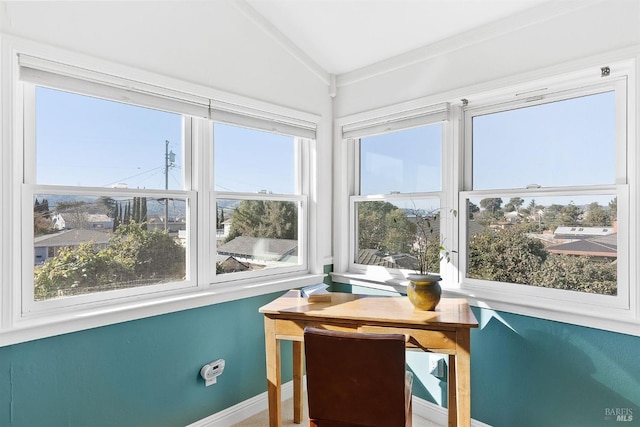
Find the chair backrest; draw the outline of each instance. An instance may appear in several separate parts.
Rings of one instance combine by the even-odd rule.
[[[309,417],[311,426],[328,427],[364,426],[375,427],[400,427],[411,424],[411,407],[407,403],[405,395],[406,362],[405,349],[405,336],[401,334],[378,334],[330,331],[306,327],[304,333]]]

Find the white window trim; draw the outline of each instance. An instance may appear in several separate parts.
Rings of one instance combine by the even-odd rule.
[[[268,278],[272,276],[279,276],[284,274],[308,271],[308,263],[307,236],[303,233],[298,233],[298,255],[302,262],[297,265],[257,271],[251,272],[239,272],[220,275],[215,275],[215,263],[211,264],[212,270],[210,273],[212,278],[212,285],[245,279],[258,278]],[[306,195],[284,195],[252,193],[254,194],[227,192],[216,192],[212,208],[215,213],[215,200],[220,199],[249,200],[276,201],[292,202],[300,205],[298,220],[298,231],[308,230],[308,201]],[[211,242],[213,247],[211,253],[216,254],[215,244],[217,240],[214,238]]]
[[[424,105],[445,102],[451,103],[450,148],[446,143],[443,153],[444,174],[443,179],[444,203],[457,208],[462,198],[460,191],[448,191],[449,188],[462,190],[465,146],[463,142],[464,126],[462,119],[463,105],[499,103],[507,93],[528,93],[533,97],[542,88],[553,92],[570,84],[574,87],[593,84],[600,76],[600,67],[609,64],[612,78],[627,76],[627,149],[626,158],[628,185],[628,199],[629,223],[625,233],[628,238],[628,264],[629,301],[618,308],[601,308],[590,303],[569,305],[542,296],[535,300],[524,293],[507,294],[503,291],[476,288],[470,283],[462,284],[462,275],[459,270],[459,255],[454,253],[451,263],[440,267],[448,270],[447,277],[443,282],[443,297],[465,297],[470,304],[492,310],[497,310],[628,334],[640,336],[640,295],[639,270],[635,263],[640,253],[640,238],[636,237],[640,228],[639,207],[640,201],[640,151],[636,148],[638,144],[638,100],[640,96],[640,78],[635,67],[640,59],[640,51],[636,48],[585,59],[465,88],[440,95],[391,106],[338,119],[334,131],[334,168],[335,172],[334,197],[336,220],[334,228],[334,272],[331,276],[335,282],[405,293],[406,281],[364,274],[349,270],[349,195],[353,194],[354,187],[352,166],[354,154],[343,141],[341,129],[347,124],[365,119],[410,110],[418,104]],[[445,226],[447,240],[459,242],[459,226]],[[463,221],[463,214],[458,214],[458,221]]]
[[[482,295],[486,292],[490,295],[503,294],[505,299],[518,304],[524,297],[530,304],[545,305],[556,305],[565,309],[571,309],[576,311],[585,310],[585,315],[594,309],[611,314],[618,313],[625,315],[629,310],[630,305],[629,296],[628,257],[618,257],[618,291],[616,296],[610,296],[571,291],[497,282],[468,278],[462,280],[461,289],[477,295]],[[594,186],[587,190],[581,188],[579,193],[568,188],[553,191],[549,190],[525,194],[529,197],[537,198],[558,196],[593,195],[599,195],[605,193],[614,193],[618,199],[618,212],[628,211],[628,184],[618,186]],[[466,209],[466,199],[470,197],[514,197],[523,196],[524,190],[486,191],[475,192],[469,191],[460,192],[460,204],[461,208],[460,217],[461,242],[467,241],[468,236],[466,227],[462,225],[466,220],[468,213]],[[628,221],[619,221],[618,228],[619,244],[618,248],[620,253],[629,253],[628,236]],[[466,271],[466,248],[461,244],[459,268],[461,273]]]
[[[322,264],[310,257],[307,270],[273,276],[212,285],[208,281],[210,268],[201,261],[197,263],[198,286],[179,290],[161,292],[75,307],[42,315],[26,317],[22,315],[20,286],[22,273],[21,254],[22,230],[20,226],[22,168],[15,165],[21,164],[23,155],[21,114],[15,113],[22,111],[19,77],[19,56],[39,58],[50,63],[69,64],[79,70],[101,70],[99,74],[105,79],[134,81],[161,91],[198,96],[208,99],[207,112],[223,111],[243,117],[254,127],[277,131],[295,129],[307,129],[302,134],[307,136],[319,126],[320,116],[155,74],[13,37],[3,36],[1,40],[2,96],[0,111],[2,115],[2,174],[0,178],[0,194],[3,200],[0,225],[2,263],[0,267],[0,346],[152,316],[281,291],[323,281]],[[215,227],[203,226],[210,205],[208,187],[212,181],[201,156],[209,147],[193,147],[193,174],[184,179],[199,178],[191,184],[193,192],[198,192],[194,213],[199,222],[197,228],[201,236],[215,236]],[[193,131],[197,138],[209,137],[207,127],[203,122],[211,123],[208,119],[193,119]],[[317,235],[309,229],[308,254],[317,256]],[[201,257],[208,256],[209,241],[201,237],[196,244]],[[308,217],[317,218],[316,205],[312,204],[307,207]],[[310,185],[310,197],[316,199],[317,187]],[[319,168],[309,160],[308,167],[315,172]],[[317,178],[312,176],[309,180],[317,185]]]
[[[359,177],[355,170],[359,155],[358,138],[419,126],[442,123],[442,161],[444,166],[452,158],[454,149],[453,138],[458,132],[452,128],[451,119],[459,116],[458,108],[452,108],[449,102],[435,102],[429,98],[423,98],[349,116],[336,120],[334,128],[334,211],[337,215],[334,224],[334,269],[331,275],[335,282],[369,287],[375,289],[405,293],[408,282],[406,271],[400,270],[389,271],[381,267],[360,265],[355,263],[352,256],[355,252],[355,222],[354,205],[356,201],[369,200],[398,200],[439,198],[441,207],[457,210],[457,198],[450,197],[447,189],[453,188],[452,179],[454,175],[443,166],[442,171],[442,190],[437,192],[407,193],[396,195],[372,195],[366,196],[356,195],[359,185]],[[448,242],[455,242],[453,221],[444,214],[441,218],[441,237]],[[453,280],[454,270],[443,260],[440,266],[440,273],[443,278]]]
[[[33,261],[34,257],[34,245],[25,244],[22,248],[22,309],[21,314],[14,320],[18,322],[32,316],[45,316],[51,313],[68,310],[74,310],[78,305],[87,308],[92,306],[99,307],[110,301],[154,294],[192,288],[202,288],[189,273],[194,272],[196,267],[195,250],[196,239],[189,239],[189,246],[186,252],[186,264],[185,268],[188,275],[187,280],[144,287],[136,287],[114,291],[99,292],[57,299],[51,299],[40,301],[34,301]],[[188,213],[187,232],[189,236],[194,235],[193,229],[197,218],[197,194],[193,191],[140,190],[136,192],[131,190],[113,189],[82,187],[84,188],[57,186],[50,186],[23,184],[22,205],[23,212],[30,212],[33,208],[33,194],[85,195],[90,196],[109,196],[134,197],[138,196],[147,197],[171,197],[177,199],[185,199]],[[33,235],[33,222],[26,220],[22,225],[24,236]]]
[[[410,200],[414,201],[433,200],[437,200],[442,206],[443,192],[439,191],[437,192],[413,193],[408,193],[384,195],[354,195],[350,197],[349,204],[350,227],[353,231],[357,230],[356,219],[356,203],[366,201],[383,201],[391,203],[398,201],[405,201]],[[413,271],[398,269],[388,269],[380,266],[359,264],[355,262],[356,249],[357,245],[356,243],[357,237],[352,234],[349,244],[349,252],[351,255],[349,258],[349,271],[358,274],[364,274],[365,276],[374,277],[386,278],[394,283],[394,279],[401,282],[408,280],[406,276]]]
[[[569,73],[543,83],[539,82],[517,91],[533,101],[527,105],[584,94],[594,93],[597,88],[619,86],[620,79],[627,81],[626,95],[616,101],[617,105],[627,109],[626,141],[616,142],[616,185],[602,186],[535,189],[469,191],[460,193],[460,207],[465,206],[465,197],[484,195],[489,198],[493,194],[520,196],[524,194],[552,195],[594,194],[613,191],[618,197],[618,212],[624,213],[619,218],[619,252],[626,256],[619,257],[618,280],[618,295],[614,297],[519,285],[502,284],[497,285],[490,282],[470,279],[461,279],[458,292],[469,297],[479,305],[583,325],[637,334],[638,312],[636,270],[633,261],[637,253],[630,237],[635,235],[636,224],[632,220],[635,216],[635,194],[630,188],[637,188],[637,182],[634,177],[637,154],[634,146],[635,136],[634,108],[636,95],[635,70],[629,60],[610,64],[611,75],[602,78],[597,74],[601,67],[590,67],[591,77],[584,72]],[[485,101],[479,96],[467,109],[471,114],[502,109],[507,95],[501,91],[487,96]],[[463,253],[460,253],[460,272],[465,271]],[[465,242],[466,234],[465,227],[461,225],[461,242]],[[470,188],[470,173],[466,173],[465,187]],[[467,159],[470,155],[470,144],[461,142],[466,148]],[[469,136],[470,118],[466,121],[465,132]],[[523,100],[513,101],[514,106],[523,106]],[[465,221],[466,214],[461,212],[460,221]],[[625,126],[618,122],[618,131]],[[530,92],[530,87],[538,87]]]

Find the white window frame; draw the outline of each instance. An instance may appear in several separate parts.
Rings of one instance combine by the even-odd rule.
[[[635,73],[630,63],[617,63],[609,67],[610,75],[600,77],[597,73],[598,69],[591,69],[591,76],[569,74],[544,82],[537,82],[538,90],[532,92],[526,87],[517,88],[507,93],[496,94],[463,107],[464,137],[464,162],[462,190],[459,194],[460,218],[459,270],[461,274],[460,291],[467,295],[473,295],[474,300],[497,307],[528,307],[524,310],[548,314],[552,311],[560,314],[550,314],[551,318],[571,319],[565,313],[574,313],[604,320],[617,319],[634,319],[636,310],[635,297],[637,289],[631,278],[635,276],[631,261],[635,252],[630,237],[635,226],[631,223],[632,213],[633,162],[635,151],[633,147],[634,125],[632,118],[633,108],[627,97],[633,97],[634,79]],[[609,194],[618,199],[618,283],[616,296],[602,295],[517,284],[501,283],[466,277],[467,249],[467,229],[465,223],[468,215],[466,202],[468,198],[517,197],[573,196]],[[615,157],[616,161],[615,184],[602,185],[514,189],[472,190],[472,119],[476,116],[605,92],[615,91],[616,125]],[[588,324],[601,324],[597,320]]]
[[[187,226],[188,245],[186,249],[185,270],[188,277],[183,281],[95,293],[37,301],[34,298],[33,264],[34,246],[26,242],[22,247],[22,318],[63,311],[76,306],[86,307],[100,305],[106,301],[197,287],[197,275],[193,274],[196,268],[196,244],[197,197],[195,191],[187,190],[125,189],[96,187],[45,185],[36,183],[35,148],[35,95],[36,85],[23,82],[19,84],[23,90],[23,103],[24,143],[22,199],[23,219],[27,218],[27,214],[32,208],[34,196],[41,194],[53,194],[83,196],[147,197],[152,196],[180,199],[184,199],[186,203],[188,221]],[[55,76],[53,85],[45,86],[58,90],[67,90],[79,93],[73,89],[82,90],[84,81]],[[182,159],[190,159],[192,142],[191,135],[191,117],[182,116],[183,122],[182,130],[184,145],[181,155]],[[185,188],[189,188],[191,181],[191,161],[185,160],[183,169]],[[23,236],[34,236],[33,222],[25,219],[22,223]]]
[[[317,236],[311,232],[310,218],[317,218],[306,200],[317,195],[317,158],[308,153],[316,148],[315,136],[320,116],[189,83],[32,42],[12,38],[2,40],[2,91],[3,147],[1,193],[3,197],[2,252],[9,255],[2,262],[0,290],[0,346],[181,310],[305,286],[323,280],[322,265],[310,256],[317,256],[317,251],[309,247],[317,244]],[[33,234],[33,195],[50,193],[132,196],[155,194],[187,199],[189,207],[187,281],[116,291],[100,292],[85,296],[33,302],[33,289],[24,289],[34,280],[24,281],[25,275],[33,277],[33,265],[26,269],[22,259],[33,261]],[[37,85],[183,114],[185,139],[184,154],[185,163],[184,190],[153,190],[35,185],[31,169],[22,167],[35,159],[34,147],[24,140],[33,137],[24,109],[32,100],[22,92],[26,86],[28,94]],[[215,258],[215,193],[213,189],[213,173],[212,124],[214,120],[280,133],[299,134],[307,146],[300,158],[299,172],[305,176],[300,185],[301,193],[292,197],[302,204],[299,233],[304,244],[304,263],[299,268],[274,274],[249,276],[221,282],[211,272],[211,257]]]
[[[337,119],[334,131],[334,164],[335,170],[334,201],[337,220],[334,229],[334,272],[331,276],[335,282],[395,292],[406,293],[406,282],[387,276],[374,275],[355,270],[348,264],[352,249],[348,240],[354,229],[350,207],[350,199],[356,187],[354,167],[358,155],[343,138],[343,126],[369,119],[410,111],[418,106],[447,102],[451,104],[450,120],[443,150],[443,206],[451,206],[458,210],[457,219],[449,224],[443,224],[444,238],[453,243],[451,262],[440,269],[443,274],[443,296],[465,298],[470,304],[487,309],[486,313],[491,317],[492,309],[635,335],[640,335],[640,299],[639,270],[635,262],[638,258],[640,222],[639,214],[640,194],[640,152],[638,148],[638,100],[640,96],[636,63],[640,56],[635,52],[620,51],[480,84],[435,96],[390,106]],[[533,100],[537,97],[592,88],[599,84],[610,85],[612,80],[626,80],[626,114],[623,118],[627,140],[618,144],[617,159],[617,180],[615,185],[590,188],[592,194],[615,191],[618,197],[619,258],[624,260],[619,273],[619,298],[596,295],[581,295],[576,299],[576,292],[519,285],[515,285],[509,289],[483,286],[463,277],[466,249],[463,244],[466,240],[466,198],[471,194],[487,197],[496,196],[522,196],[524,189],[488,190],[470,192],[465,171],[469,166],[469,145],[464,142],[470,131],[464,127],[464,115],[482,108],[494,108],[524,96]],[[540,195],[574,194],[571,188],[536,189]],[[480,319],[484,325],[488,319]]]
[[[299,206],[298,211],[298,219],[297,223],[298,231],[298,256],[300,260],[299,264],[291,266],[280,266],[276,268],[252,271],[227,273],[218,275],[216,273],[215,263],[211,263],[211,274],[213,278],[213,283],[223,283],[232,282],[237,280],[261,278],[301,272],[307,271],[308,267],[307,234],[303,231],[308,229],[308,218],[307,197],[303,195],[285,195],[253,193],[219,192],[215,192],[212,203],[213,203],[212,212],[215,212],[215,204],[218,199],[231,199],[240,201],[245,200],[274,201],[292,202]],[[216,247],[216,238],[212,240],[213,254],[217,254]]]
[[[359,264],[356,261],[356,257],[358,234],[357,216],[358,217],[356,204],[360,202],[375,201],[379,201],[392,203],[397,202],[414,201],[418,203],[422,201],[437,200],[442,210],[442,191],[437,192],[409,193],[374,195],[354,195],[350,197],[349,205],[350,219],[350,228],[354,231],[350,234],[349,251],[351,255],[349,261],[349,271],[368,276],[379,277],[383,277],[387,276],[393,279],[397,279],[402,281],[407,280],[407,276],[413,272],[412,270],[400,269],[392,269],[380,266]]]
[[[457,210],[446,190],[451,184],[444,165],[450,160],[453,147],[450,121],[451,109],[449,103],[433,103],[428,100],[418,100],[347,117],[337,121],[335,138],[339,143],[335,150],[334,164],[336,165],[338,186],[335,190],[334,204],[342,214],[334,229],[334,267],[333,280],[342,283],[365,286],[383,290],[405,292],[411,270],[393,269],[377,266],[357,264],[355,258],[357,243],[357,214],[356,203],[364,201],[404,201],[439,200],[440,209]],[[435,124],[442,125],[442,187],[440,191],[370,195],[360,195],[360,140],[364,137]],[[441,241],[453,241],[453,222],[445,215],[441,215],[440,220]],[[440,266],[440,273],[443,278],[450,277],[452,271],[443,259]]]

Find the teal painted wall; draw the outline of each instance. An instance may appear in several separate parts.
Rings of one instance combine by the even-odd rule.
[[[263,320],[258,308],[281,294],[276,293],[257,297],[154,317],[0,348],[0,426],[15,427],[100,426],[185,426],[266,391]],[[564,427],[640,426],[640,338],[523,316],[473,308],[482,328],[472,330],[472,418],[497,427],[529,426]],[[446,384],[427,373],[425,354],[415,352],[408,360],[417,377],[413,392],[421,398],[446,405]],[[201,366],[217,358],[226,359],[225,371],[214,386],[206,387],[198,374]],[[290,343],[283,346],[283,382],[291,379]],[[622,422],[608,414],[616,410],[630,412],[632,421]],[[366,289],[334,284],[333,290],[365,293]]]
[[[282,293],[277,293],[103,327],[85,331],[0,348],[0,427],[111,426],[170,426],[174,427],[187,425],[266,391],[266,377],[263,318],[258,309]],[[200,367],[218,358],[226,359],[225,369],[215,385],[206,388],[199,374]],[[291,379],[291,347],[286,342],[283,346],[283,382]]]
[[[472,332],[472,414],[474,418],[495,426],[551,426],[567,427],[640,426],[640,337],[632,336],[512,314],[474,308],[476,316],[483,327]],[[627,415],[626,421],[617,420],[616,412]]]
[[[473,307],[473,311],[481,326],[471,332],[471,380],[472,418],[495,427],[581,427],[640,426],[640,337],[621,334],[557,322]],[[419,360],[414,355],[407,360],[414,373],[414,395],[435,403],[446,402],[446,382],[439,381],[429,374],[424,356],[421,364],[409,362]],[[372,294],[367,288],[336,284],[334,291]],[[617,420],[617,414],[626,415],[624,419]]]

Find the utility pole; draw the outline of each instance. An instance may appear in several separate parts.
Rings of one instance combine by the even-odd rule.
[[[165,190],[168,190],[168,176],[169,168],[174,166],[175,158],[175,154],[171,151],[169,151],[169,140],[165,140]],[[168,205],[169,199],[167,196],[165,199],[165,214],[164,227],[165,231],[168,231],[168,222],[169,218],[168,211]]]

